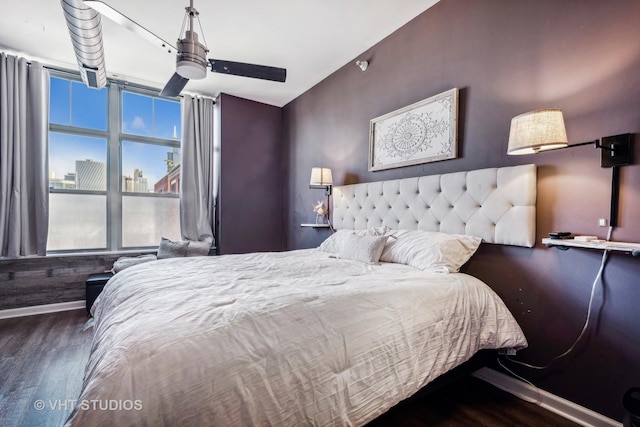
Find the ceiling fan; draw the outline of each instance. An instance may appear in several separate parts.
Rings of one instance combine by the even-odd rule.
[[[113,21],[138,34],[167,52],[176,54],[176,70],[161,92],[161,96],[177,96],[182,90],[190,79],[203,79],[206,75],[206,71],[209,66],[212,72],[279,82],[286,82],[286,69],[282,68],[223,60],[207,58],[208,48],[198,40],[198,35],[194,29],[194,22],[197,18],[201,34],[203,34],[202,28],[200,24],[198,11],[194,8],[192,0],[186,10],[180,37],[177,42],[177,48],[100,0],[84,0],[84,4],[94,9]],[[187,21],[188,27],[184,32]]]

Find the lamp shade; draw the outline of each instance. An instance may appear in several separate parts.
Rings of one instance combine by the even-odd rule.
[[[332,173],[330,168],[318,167],[313,167],[311,173],[310,183],[310,187],[324,187],[333,185],[332,177]]]
[[[517,155],[538,153],[539,151],[555,149],[566,147],[568,143],[562,112],[560,109],[542,109],[519,115],[513,118],[511,122],[507,153],[510,155]]]

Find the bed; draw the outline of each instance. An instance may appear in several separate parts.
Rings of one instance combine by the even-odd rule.
[[[94,304],[94,338],[81,394],[66,425],[284,425],[364,425],[483,349],[522,348],[528,345],[521,329],[497,295],[483,282],[458,270],[481,240],[490,243],[532,246],[535,220],[535,166],[528,165],[399,180],[334,188],[334,221],[339,230],[317,248],[285,252],[164,259],[127,268],[114,276]],[[429,202],[425,196],[436,183],[438,187]]]

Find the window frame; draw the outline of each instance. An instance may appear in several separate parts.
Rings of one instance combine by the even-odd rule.
[[[124,192],[122,186],[122,150],[123,140],[139,143],[149,144],[170,148],[181,148],[180,137],[176,140],[122,133],[123,92],[128,92],[140,95],[172,101],[179,101],[178,97],[160,97],[159,91],[108,80],[106,88],[107,92],[107,131],[49,123],[49,132],[63,133],[73,135],[103,138],[107,141],[106,166],[107,171],[106,184],[106,191],[55,189],[49,188],[49,193],[100,195],[106,195],[106,247],[96,248],[47,250],[47,255],[78,253],[83,254],[88,253],[105,252],[109,253],[146,250],[157,248],[157,244],[146,246],[123,246],[123,220],[122,203],[123,197],[141,197],[180,198],[179,193],[156,193]],[[79,75],[51,70],[51,77],[73,81],[82,82]],[[69,112],[73,115],[73,104]]]

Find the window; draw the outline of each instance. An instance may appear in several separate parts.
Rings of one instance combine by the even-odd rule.
[[[81,82],[62,75],[52,75],[50,95],[49,156],[49,181],[50,201],[48,251],[78,251],[131,249],[157,246],[162,236],[174,239],[180,239],[179,218],[180,158],[180,105],[177,101],[164,99],[142,91],[138,92],[112,83],[100,90],[88,88]]]
[[[122,198],[122,243],[124,247],[133,247],[157,245],[162,237],[171,235],[180,238],[179,201],[176,196],[179,192],[180,182],[180,149],[177,143],[180,133],[180,103],[125,91],[122,94],[122,113],[121,124],[124,138],[121,142]]]

